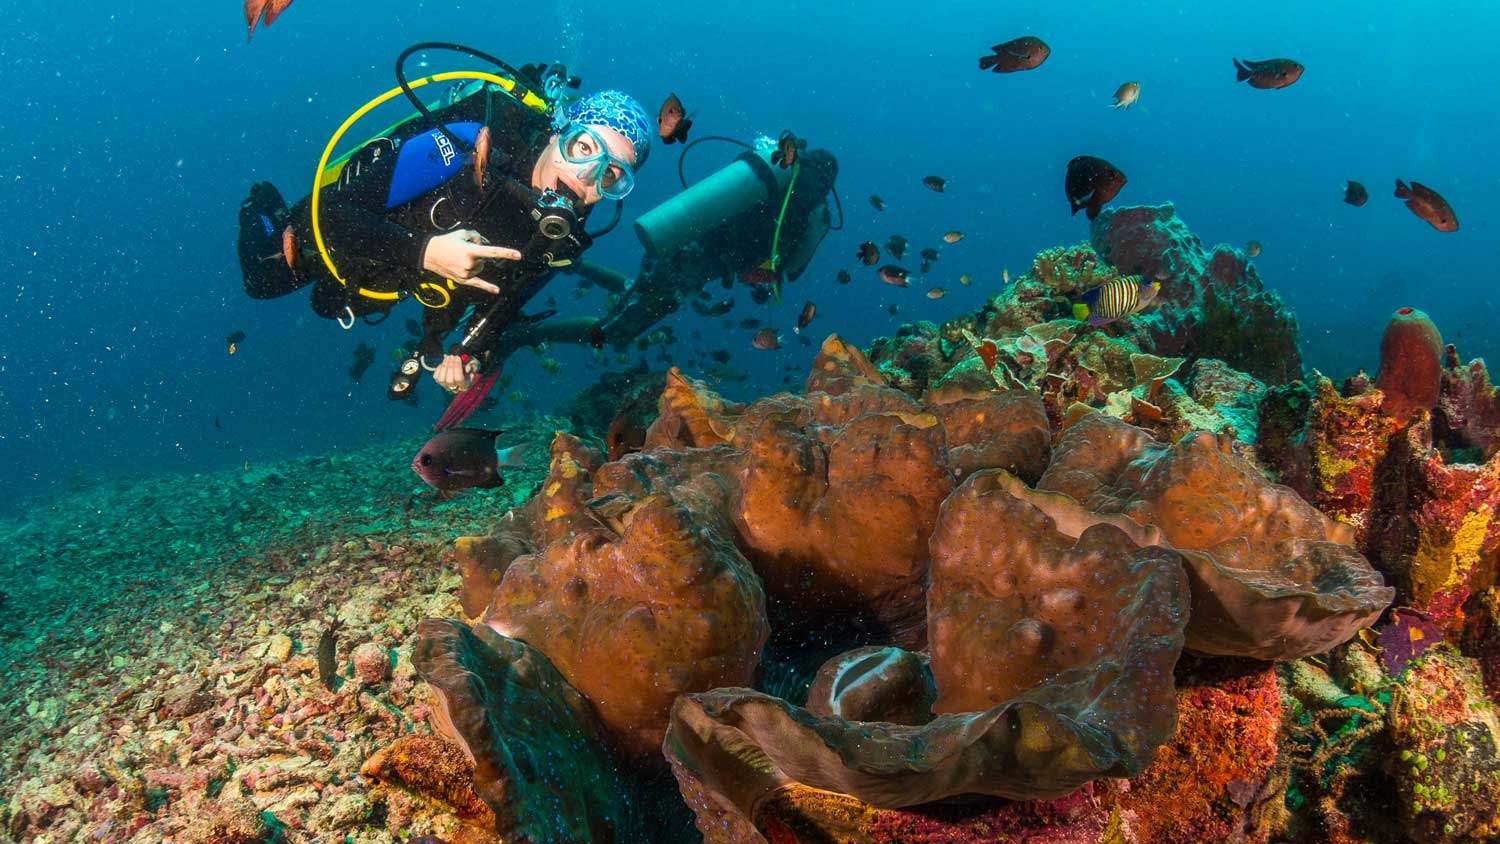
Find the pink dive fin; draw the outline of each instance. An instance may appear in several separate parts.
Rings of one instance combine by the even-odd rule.
[[[469,387],[454,396],[444,413],[433,427],[433,432],[441,432],[462,424],[479,406],[490,391],[500,375],[501,368],[497,367],[493,372],[477,376]]]

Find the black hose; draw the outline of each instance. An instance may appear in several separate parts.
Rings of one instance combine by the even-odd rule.
[[[450,42],[420,42],[408,48],[399,55],[395,63],[395,74],[400,88],[421,115],[435,126],[458,149],[464,152],[472,152],[474,148],[464,143],[450,132],[444,124],[438,123],[426,105],[415,93],[408,81],[404,66],[406,60],[415,53],[431,50],[445,50],[459,53],[488,62],[508,74],[515,83],[516,89],[511,92],[518,100],[524,100],[525,94],[532,93],[522,80],[522,74],[503,60],[479,50]]]
[[[752,145],[736,139],[723,136],[705,136],[690,142],[684,146],[679,156],[678,169],[679,181],[685,190],[688,186],[685,179],[684,170],[685,159],[689,150],[698,144],[707,141],[720,141],[730,143],[753,151],[754,147]]]

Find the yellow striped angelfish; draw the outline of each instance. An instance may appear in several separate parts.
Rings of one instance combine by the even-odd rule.
[[[1084,292],[1072,309],[1073,317],[1094,326],[1103,326],[1138,313],[1153,301],[1159,292],[1161,285],[1160,281],[1148,280],[1143,275],[1130,275],[1117,277]]]

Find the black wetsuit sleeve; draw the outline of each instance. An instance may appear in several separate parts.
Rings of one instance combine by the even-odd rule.
[[[322,223],[329,248],[335,252],[378,261],[398,267],[421,269],[429,234],[412,230],[387,220],[357,203],[337,200],[325,205],[321,210]]]
[[[320,204],[320,222],[325,241],[332,252],[375,261],[403,268],[420,269],[429,234],[409,229],[386,218],[388,212],[385,206],[398,155],[388,152],[372,162],[367,160],[351,161],[346,167],[346,172],[337,186],[331,186],[323,191]]]
[[[446,353],[447,348],[443,340],[457,325],[464,308],[455,304],[445,308],[425,308],[422,322],[423,334],[417,349],[426,357],[436,357]]]

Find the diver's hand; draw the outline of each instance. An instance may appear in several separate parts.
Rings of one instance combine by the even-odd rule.
[[[499,293],[498,286],[479,277],[485,262],[492,259],[505,260],[518,260],[522,257],[518,250],[489,244],[478,232],[468,229],[460,229],[430,238],[423,253],[423,268],[461,284],[495,294]]]
[[[455,393],[468,388],[472,381],[473,375],[479,371],[479,360],[471,358],[466,363],[462,357],[457,355],[444,355],[442,361],[433,372],[433,379],[444,390],[451,393]]]

